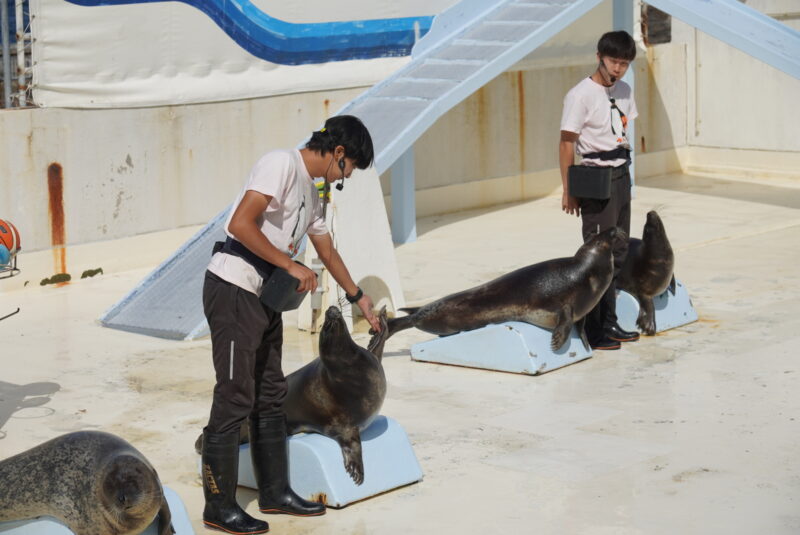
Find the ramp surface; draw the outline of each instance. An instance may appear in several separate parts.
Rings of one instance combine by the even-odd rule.
[[[736,0],[648,0],[647,3],[748,54],[800,80],[800,32]]]

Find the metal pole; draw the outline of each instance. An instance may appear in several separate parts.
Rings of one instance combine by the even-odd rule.
[[[414,242],[417,238],[416,229],[415,180],[415,165],[413,145],[393,164],[391,175],[391,188],[392,220],[391,227],[393,242],[399,244]]]
[[[2,25],[0,32],[2,35],[2,52],[3,74],[4,100],[4,108],[11,108],[11,75],[10,58],[9,25],[8,0],[0,0],[0,22]]]
[[[23,107],[27,105],[26,98],[26,86],[25,82],[26,78],[25,65],[25,41],[23,5],[23,0],[15,0],[16,27],[17,68],[18,84],[18,106]]]
[[[626,31],[632,36],[634,36],[634,6],[640,7],[640,4],[634,0],[613,0],[613,28],[615,31],[622,30]],[[630,170],[632,195],[635,195],[635,154],[636,136],[634,126],[634,121],[629,121],[627,128],[627,136],[632,149]],[[632,93],[635,89],[635,66],[631,64],[623,79],[631,88]]]

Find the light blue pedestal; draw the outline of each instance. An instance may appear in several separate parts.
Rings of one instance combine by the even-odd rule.
[[[478,329],[419,343],[412,346],[411,355],[413,360],[487,369],[533,375],[544,373],[591,357],[592,353],[585,348],[575,328],[571,332],[568,341],[558,350],[554,352],[550,348],[552,331],[522,322],[507,322],[502,324],[494,324]]]
[[[4,535],[74,535],[72,531],[54,518],[41,517],[34,520],[15,522],[0,522],[0,533]],[[184,505],[179,496],[168,487],[164,487],[164,492],[168,502],[172,518],[172,524],[177,535],[195,535]],[[158,535],[157,519],[140,535]]]
[[[656,332],[660,332],[697,321],[698,316],[692,305],[691,300],[684,285],[676,280],[676,288],[674,297],[668,290],[654,298],[656,326]],[[636,321],[640,309],[638,301],[630,294],[624,291],[619,291],[617,297],[617,309],[618,323],[624,330],[637,331]]]
[[[288,442],[291,488],[303,498],[324,503],[330,507],[338,508],[405,485],[420,481],[423,474],[404,429],[394,420],[384,416],[378,416],[368,428],[361,432],[364,470],[364,482],[357,486],[345,470],[342,452],[337,442],[322,435],[310,433],[290,436]],[[248,443],[240,447],[239,485],[257,489]]]

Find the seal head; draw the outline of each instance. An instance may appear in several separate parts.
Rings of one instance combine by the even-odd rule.
[[[138,535],[147,528],[158,515],[160,535],[172,535],[171,515],[157,473],[143,455],[121,438],[111,434],[97,431],[80,431],[60,436],[0,462],[0,481],[13,481],[14,485],[0,485],[0,521],[23,520],[49,515],[62,522],[76,535]]]

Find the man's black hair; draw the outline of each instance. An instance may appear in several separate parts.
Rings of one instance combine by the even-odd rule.
[[[346,157],[353,159],[356,167],[360,169],[365,169],[374,163],[374,151],[371,137],[368,130],[361,120],[351,115],[342,115],[329,118],[321,130],[313,132],[311,139],[306,144],[306,148],[319,152],[323,155],[334,151],[336,147],[340,145],[344,147]]]
[[[597,52],[602,56],[631,61],[636,57],[636,46],[634,41],[630,34],[625,31],[614,31],[603,34],[597,45]]]

